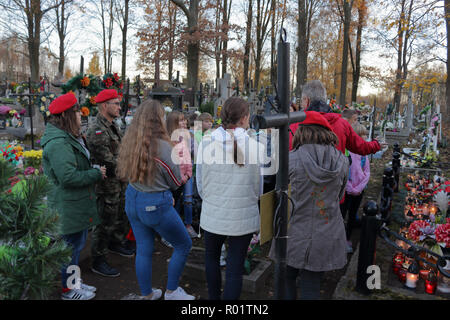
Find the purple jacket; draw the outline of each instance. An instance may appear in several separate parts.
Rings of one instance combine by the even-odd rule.
[[[359,195],[364,189],[369,182],[370,174],[370,164],[367,156],[363,169],[361,165],[362,163],[362,156],[351,152],[349,152],[352,160],[352,163],[350,167],[350,172],[348,181],[346,187],[346,192],[351,195]]]

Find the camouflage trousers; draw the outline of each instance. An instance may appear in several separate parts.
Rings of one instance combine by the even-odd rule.
[[[125,243],[126,237],[130,229],[130,224],[126,215],[124,206],[125,204],[125,195],[120,193],[118,194],[97,194],[97,207],[101,222],[93,230],[91,237],[92,244],[91,247],[91,255],[93,260],[100,257],[105,257],[108,252],[108,247],[116,244],[120,245]]]

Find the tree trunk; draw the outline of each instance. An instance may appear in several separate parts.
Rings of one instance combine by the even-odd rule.
[[[64,72],[65,58],[65,43],[64,45],[65,37],[65,1],[61,1],[61,16],[59,20],[58,11],[59,13],[58,8],[56,8],[57,18],[59,22],[58,23],[59,48],[59,55],[58,70],[58,74],[59,76],[63,76]]]
[[[199,44],[199,40],[193,40],[188,43],[187,54],[187,87],[193,90],[197,90],[198,82],[199,62],[200,48]],[[191,35],[198,31],[199,0],[190,0],[189,5],[189,9],[186,8],[183,1],[179,0],[170,0],[175,4],[184,12],[187,18],[189,34]]]
[[[346,103],[347,78],[348,62],[349,38],[350,25],[351,19],[351,11],[353,0],[349,4],[349,1],[345,0],[343,1],[344,21],[343,44],[342,66],[341,71],[341,84],[340,89],[339,104],[343,107]]]
[[[307,77],[307,54],[308,56],[307,47],[307,19],[306,4],[306,0],[298,0],[298,11],[299,15],[298,24],[298,42],[297,53],[298,57],[297,62],[297,75],[296,96],[301,99],[302,91],[302,86],[306,83]]]
[[[271,61],[270,76],[270,80],[273,85],[276,81],[276,77],[277,78],[275,65],[276,45],[276,16],[275,11],[276,13],[277,0],[271,0],[271,8],[273,16],[272,17],[271,39]]]
[[[230,2],[228,5],[228,0],[224,0],[223,11],[223,31],[225,35],[225,39],[223,40],[222,47],[222,77],[226,72],[227,74],[227,54],[228,40],[229,20],[229,15],[232,2],[232,0],[230,0]]]
[[[125,6],[124,10],[125,10],[123,23],[122,36],[122,70],[121,72],[122,76],[122,80],[125,81],[126,77],[126,72],[127,42],[127,33],[128,25],[129,5],[129,1],[131,0],[125,0]]]
[[[396,77],[394,93],[394,112],[400,105],[401,96],[402,82],[402,63],[403,55],[404,37],[405,31],[404,33],[405,8],[405,0],[403,0],[401,9],[400,18],[398,24],[398,39],[397,44],[398,42],[397,55],[397,64]]]
[[[365,18],[364,15],[364,11],[360,6],[358,9],[358,23],[357,32],[355,58],[355,69],[353,72],[352,95],[352,102],[356,102],[357,100],[357,95],[358,87],[360,76],[360,72],[361,66],[360,68],[361,52],[361,47],[362,31]]]
[[[447,63],[446,61],[447,75],[449,75],[450,73],[450,41],[449,37],[450,27],[450,0],[445,0],[445,9],[444,7],[445,13],[446,26],[447,36]],[[447,76],[446,83],[446,110],[444,110],[443,115],[444,120],[447,125],[450,121],[450,77]]]
[[[250,88],[249,85],[249,65],[250,55],[251,37],[251,33],[253,14],[253,0],[248,0],[247,26],[246,29],[246,39],[244,57],[243,65],[244,73],[244,88],[246,93],[248,93]]]

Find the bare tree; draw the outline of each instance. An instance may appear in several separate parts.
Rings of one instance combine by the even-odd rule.
[[[258,91],[260,87],[260,82],[262,67],[262,53],[264,44],[269,34],[268,30],[268,26],[272,16],[272,13],[270,5],[271,0],[256,0],[256,41],[255,64],[255,85]]]
[[[56,2],[49,0],[2,0],[0,3],[0,8],[5,19],[0,19],[3,27],[10,32],[19,36],[23,41],[27,43],[28,50],[27,54],[29,59],[31,80],[35,82],[39,82],[40,72],[39,56],[40,50],[40,46],[42,41],[41,36],[42,31],[41,26],[43,18],[46,14],[60,5],[62,0]]]
[[[302,91],[302,86],[306,83],[307,79],[308,69],[308,63],[309,45],[311,34],[311,28],[312,20],[318,9],[321,2],[320,0],[298,0],[298,29],[297,33],[298,41],[298,45],[296,49],[297,53],[297,77],[296,88],[295,92],[297,97],[301,97]]]
[[[253,14],[253,0],[248,0],[247,20],[246,29],[246,36],[244,54],[244,63],[243,67],[244,71],[243,70],[244,76],[244,87],[246,92],[250,91],[249,90],[249,63],[250,59],[251,37],[252,26]]]
[[[123,2],[120,0],[116,0],[115,6],[116,18],[117,21],[122,34],[122,51],[121,72],[121,76],[124,81],[126,78],[126,73],[127,51],[127,37],[129,21],[130,0],[123,0]]]

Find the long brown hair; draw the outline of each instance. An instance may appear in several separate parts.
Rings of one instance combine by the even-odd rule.
[[[335,133],[331,131],[326,128],[319,125],[299,125],[295,133],[293,140],[293,150],[305,144],[310,144],[333,145],[338,145],[338,138]]]
[[[183,119],[185,119],[185,117],[183,113],[175,110],[171,112],[167,115],[166,122],[167,131],[169,135],[170,137],[175,130],[180,128],[179,122]]]
[[[59,114],[52,114],[49,118],[48,122],[60,129],[78,138],[81,133],[81,125],[77,121],[77,117],[76,113],[81,109],[78,103],[70,108]]]
[[[130,182],[137,182],[143,184],[147,184],[152,182],[156,171],[156,164],[154,158],[158,156],[158,138],[170,142],[164,119],[164,110],[161,104],[157,100],[147,99],[137,109],[132,121],[125,134],[122,140],[119,150],[117,169],[117,175],[122,180]]]
[[[249,114],[249,104],[244,100],[240,98],[236,97],[229,97],[225,102],[220,113],[220,117],[222,121],[222,125],[225,130],[229,129],[236,129],[237,125],[241,119]],[[234,137],[233,130],[230,130],[229,133],[231,134],[233,143],[233,156],[234,162],[240,166],[244,166],[244,156],[242,150],[238,148],[236,139]]]

